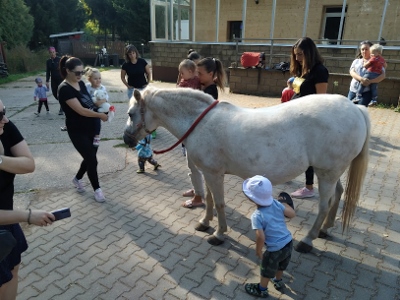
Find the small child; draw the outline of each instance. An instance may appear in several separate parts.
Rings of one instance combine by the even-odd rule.
[[[36,82],[37,86],[34,91],[34,101],[39,100],[38,105],[38,111],[36,112],[35,113],[36,116],[39,116],[43,104],[44,104],[48,114],[49,112],[49,110],[47,97],[46,92],[50,91],[48,90],[50,89],[46,86],[43,86],[43,83],[41,78],[39,77],[35,79],[35,84]]]
[[[287,193],[280,193],[280,201],[273,199],[271,182],[267,178],[257,175],[248,179],[243,182],[243,191],[246,196],[257,205],[257,210],[252,214],[251,219],[252,227],[256,232],[256,254],[262,261],[260,267],[260,283],[249,283],[245,285],[245,289],[248,294],[264,298],[268,297],[268,284],[271,278],[276,289],[279,290],[284,287],[282,280],[283,271],[287,268],[291,258],[292,248],[293,247],[292,236],[285,223],[285,216],[292,219],[295,215],[295,211],[289,204],[293,205],[293,201]],[[265,243],[267,249],[263,255],[262,251]]]
[[[105,99],[101,102],[97,103],[98,105],[105,102],[108,102],[109,97],[105,87],[101,84],[101,74],[99,70],[95,68],[87,67],[85,71],[86,71],[86,76],[88,79],[89,83],[86,84],[87,89],[92,98],[94,95],[95,91],[100,90],[104,92],[105,94]],[[99,147],[100,140],[101,122],[99,118],[97,123],[96,121],[95,136],[93,142],[93,146],[95,147]]]
[[[178,87],[192,88],[195,89],[201,90],[201,84],[199,79],[197,75],[196,66],[195,62],[189,59],[184,59],[180,64],[178,68],[179,72],[178,83]],[[183,156],[186,156],[186,149],[183,143],[182,146],[182,152]]]
[[[224,91],[226,80],[226,74],[223,67],[222,63],[219,59],[215,58],[208,57],[200,60],[197,64],[197,71],[200,82],[202,86],[202,91],[207,94],[211,95],[217,101],[219,96],[218,88],[222,91]],[[192,197],[192,198],[182,203],[182,207],[189,208],[202,207],[205,205],[203,199],[204,193],[202,183],[200,186],[199,181],[201,182],[201,174],[199,170],[192,164],[188,162],[188,166],[191,172],[189,174],[192,184],[194,188],[187,191],[183,194],[186,197]]]
[[[282,103],[290,101],[295,93],[294,94],[293,85],[294,77],[290,77],[287,81],[287,87],[283,89],[282,93],[281,102]]]
[[[369,79],[374,79],[381,75],[383,70],[387,65],[385,60],[382,56],[383,47],[379,44],[375,44],[370,47],[371,58],[363,65],[366,70],[363,77]],[[377,99],[378,95],[377,91],[378,83],[371,83],[369,86],[371,91],[372,99],[368,106],[375,106],[377,103]],[[365,88],[361,83],[359,86],[357,93],[356,98],[353,102],[359,103],[363,92]]]
[[[186,87],[200,90],[201,88],[201,84],[199,78],[196,73],[196,65],[192,60],[186,59],[180,63],[179,68],[180,80],[178,84],[178,87]]]
[[[153,159],[153,154],[152,149],[150,143],[151,143],[152,135],[148,134],[145,138],[139,141],[137,146],[135,147],[138,151],[138,162],[139,168],[136,173],[144,173],[145,171],[145,162],[147,161],[154,166],[154,170],[157,170],[161,165],[157,163],[157,161]]]

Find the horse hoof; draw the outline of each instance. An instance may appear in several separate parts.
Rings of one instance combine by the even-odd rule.
[[[214,246],[217,246],[223,244],[224,242],[225,241],[221,240],[214,236],[211,237],[207,239],[208,243]]]
[[[210,227],[211,226],[206,226],[200,223],[198,223],[198,224],[195,228],[196,231],[200,231],[203,232],[207,231]]]
[[[295,246],[295,250],[298,252],[303,253],[309,253],[313,248],[313,246],[311,246],[301,241]]]
[[[330,236],[327,232],[319,231],[318,238],[322,238],[325,239],[330,237]]]

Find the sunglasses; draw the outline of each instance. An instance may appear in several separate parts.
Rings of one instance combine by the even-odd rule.
[[[74,76],[81,76],[85,74],[85,71],[70,71],[76,75]]]
[[[0,121],[2,121],[4,116],[6,115],[6,108],[4,107],[3,111],[0,111]]]

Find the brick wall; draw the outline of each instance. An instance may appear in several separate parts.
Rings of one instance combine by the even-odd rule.
[[[283,73],[281,71],[256,69],[230,68],[230,79],[229,88],[232,93],[266,96],[273,96],[280,97],[282,90],[286,87],[286,83],[289,77],[290,77],[289,72]],[[387,78],[380,83],[378,92],[379,96],[379,102],[384,104],[397,106],[400,92],[400,78]],[[333,93],[347,96],[351,79],[351,75],[331,73],[329,77],[328,88],[328,93]],[[333,82],[338,82],[336,87]]]
[[[259,86],[249,79],[259,75],[257,70],[230,69],[232,62],[239,62],[237,66],[240,66],[240,54],[245,51],[252,52],[265,52],[267,56],[266,59],[268,65],[269,61],[270,45],[253,44],[239,45],[237,52],[235,43],[207,43],[163,42],[151,42],[150,45],[153,73],[153,80],[157,80],[171,82],[175,82],[178,75],[178,65],[187,55],[188,49],[194,49],[204,57],[214,57],[221,60],[228,73],[230,85],[235,84],[232,72],[236,71],[234,76],[238,76],[242,77],[242,85],[238,86],[232,86],[235,93],[257,94],[268,95],[279,95],[286,82],[280,72],[264,70],[262,72],[261,81],[264,80]],[[347,95],[350,80],[349,69],[351,64],[355,57],[357,50],[355,47],[337,47],[329,45],[318,45],[318,48],[325,61],[324,62],[330,73],[330,81],[338,81],[340,85],[336,88],[342,95]],[[386,74],[387,78],[379,85],[379,93],[382,102],[397,103],[400,91],[400,51],[395,48],[386,47],[384,51],[384,56],[388,63],[388,66]],[[290,57],[291,45],[278,45],[273,47],[273,56],[269,65],[271,69],[273,65],[283,61],[290,61]],[[330,83],[329,91],[333,88],[332,83]],[[250,85],[248,87],[243,84],[246,82]],[[249,73],[242,74],[241,71]],[[285,76],[289,77],[288,72]],[[269,81],[265,80],[268,77]]]
[[[384,1],[360,0],[347,1],[347,11],[343,31],[343,40],[360,40],[367,39],[374,40],[378,38],[384,5]],[[305,7],[305,1],[279,0],[276,5],[274,31],[273,38],[298,38],[302,36]],[[248,0],[247,5],[247,12],[244,38],[269,38],[271,29],[271,18],[273,5],[271,0],[259,0],[259,5],[252,0]],[[202,0],[196,2],[196,41],[215,42],[216,35],[215,31],[216,25],[216,0]],[[309,7],[306,35],[315,40],[323,38],[322,28],[324,21],[324,13],[325,7],[341,7],[344,0],[313,0]],[[242,21],[243,0],[220,0],[219,31],[219,42],[228,42],[228,21]],[[399,40],[400,0],[391,0],[387,8],[382,35],[387,40]]]

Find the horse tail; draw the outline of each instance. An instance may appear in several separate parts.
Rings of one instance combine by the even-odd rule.
[[[348,227],[351,220],[353,216],[358,202],[365,177],[367,171],[369,154],[369,142],[370,138],[371,126],[370,119],[366,107],[362,106],[356,105],[362,113],[367,127],[365,139],[363,147],[361,151],[353,160],[350,165],[347,178],[345,194],[344,201],[344,206],[342,216],[342,221],[343,227],[342,233]]]

